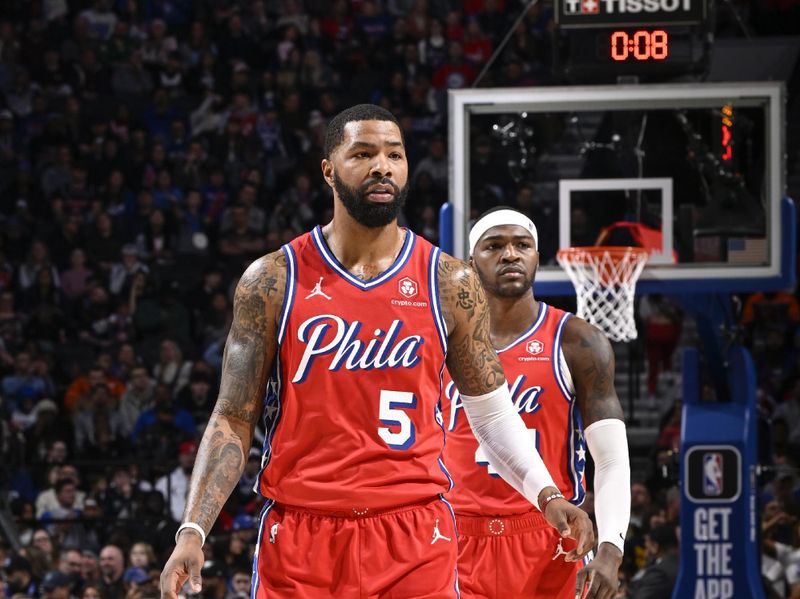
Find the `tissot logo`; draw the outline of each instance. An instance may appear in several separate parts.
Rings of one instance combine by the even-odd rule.
[[[560,27],[598,27],[610,24],[652,25],[674,23],[700,23],[705,16],[705,7],[704,0],[557,0],[558,7],[557,20]]]
[[[628,13],[636,13],[640,12],[655,13],[660,11],[669,12],[687,12],[691,10],[692,0],[564,0],[564,14],[596,14],[601,12],[605,14]]]

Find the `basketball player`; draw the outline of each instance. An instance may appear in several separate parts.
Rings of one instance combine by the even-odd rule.
[[[515,597],[562,599],[579,597],[588,585],[587,598],[610,599],[616,596],[617,578],[630,511],[630,474],[628,450],[622,411],[614,387],[614,354],[604,334],[581,319],[536,300],[532,287],[538,265],[538,234],[532,221],[518,211],[499,208],[487,213],[476,222],[469,234],[471,262],[486,291],[490,312],[490,339],[499,356],[511,388],[511,397],[556,484],[575,505],[583,501],[586,446],[596,462],[595,503],[599,542],[598,554],[588,566],[564,558],[573,542],[560,536],[520,494],[498,477],[469,428],[457,376],[446,386],[444,408],[448,436],[444,458],[453,473],[456,485],[450,496],[459,524],[459,573],[462,597],[489,599]]]
[[[334,219],[255,262],[243,274],[235,292],[233,324],[226,343],[220,393],[200,446],[176,547],[161,576],[162,597],[174,598],[187,578],[193,591],[199,591],[203,541],[242,472],[257,418],[264,414],[267,432],[257,490],[268,499],[259,519],[252,597],[259,598],[441,598],[458,596],[456,531],[452,509],[442,496],[453,484],[441,458],[445,436],[440,401],[445,363],[464,394],[462,402],[498,471],[564,535],[577,540],[570,559],[587,554],[594,541],[590,520],[560,494],[513,407],[499,360],[489,341],[487,301],[474,271],[395,223],[407,191],[408,169],[402,133],[392,114],[374,105],[358,105],[335,116],[327,130],[322,173],[334,196]]]

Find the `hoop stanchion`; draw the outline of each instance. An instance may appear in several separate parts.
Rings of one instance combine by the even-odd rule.
[[[637,337],[633,308],[636,284],[649,257],[647,249],[636,247],[590,246],[565,248],[558,251],[557,260],[567,273],[575,287],[577,298],[577,315],[603,330],[612,341],[630,341]]]

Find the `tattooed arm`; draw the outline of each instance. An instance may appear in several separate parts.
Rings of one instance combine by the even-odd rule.
[[[485,293],[475,272],[466,264],[452,257],[442,254],[439,261],[438,274],[440,302],[448,333],[447,367],[461,394],[471,396],[482,395],[494,390],[505,383],[504,372],[489,337],[489,311]]]
[[[606,336],[598,329],[580,318],[571,317],[564,327],[563,351],[575,388],[575,394],[585,427],[603,419],[610,418],[624,420],[623,412],[614,387],[615,369],[615,360],[613,350]]]
[[[587,598],[612,596],[618,585],[618,569],[621,563],[630,512],[630,467],[623,412],[614,387],[615,367],[614,353],[608,339],[600,330],[577,317],[571,317],[564,327],[563,353],[572,377],[576,400],[584,422],[587,445],[595,462],[594,494],[599,546],[596,558],[578,574],[577,584],[580,591],[588,584]]]
[[[577,547],[568,554],[567,559],[573,561],[588,553],[594,543],[591,523],[586,514],[562,498],[544,501],[558,492],[520,416],[514,409],[500,361],[491,343],[489,333],[489,312],[486,296],[474,271],[465,264],[446,255],[441,255],[438,273],[441,306],[448,332],[448,346],[447,363],[448,369],[461,394],[465,412],[475,435],[483,447],[492,465],[507,482],[536,506],[542,508],[545,518],[564,536],[577,539]]]
[[[246,461],[256,423],[260,415],[267,382],[277,348],[277,327],[285,288],[286,266],[284,253],[278,251],[252,262],[239,281],[235,293],[232,325],[225,346],[219,395],[201,442],[193,471],[183,521],[196,523],[208,534],[229,496],[239,481]],[[190,577],[193,592],[199,590],[202,559],[199,534],[191,528],[181,530],[176,548],[165,567],[161,579],[162,597],[175,597],[182,584]]]

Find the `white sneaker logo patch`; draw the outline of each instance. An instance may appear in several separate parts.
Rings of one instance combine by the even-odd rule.
[[[319,281],[315,285],[312,290],[305,298],[307,300],[315,296],[321,296],[328,300],[332,300],[332,298],[328,295],[322,291],[322,285],[323,277],[320,277]]]
[[[436,519],[433,531],[433,536],[432,540],[430,544],[432,545],[439,540],[443,540],[449,542],[451,541],[451,538],[442,535],[439,529],[438,525],[439,519]]]
[[[563,549],[562,542],[563,538],[559,538],[559,540],[557,546],[555,550],[555,554],[551,560],[552,561],[556,560],[559,556],[564,555],[566,556],[568,553]]]

